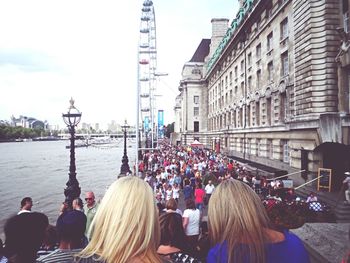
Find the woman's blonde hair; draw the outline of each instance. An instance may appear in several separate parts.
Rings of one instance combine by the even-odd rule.
[[[242,262],[248,258],[250,262],[266,262],[265,244],[269,241],[266,237],[266,231],[269,226],[269,219],[260,199],[256,193],[246,184],[237,180],[230,179],[222,182],[217,187],[210,198],[208,210],[208,222],[210,239],[214,245],[227,242],[228,262]]]
[[[128,176],[117,180],[110,186],[102,200],[92,223],[92,227],[93,231],[91,240],[86,248],[78,255],[83,258],[94,256],[94,258],[110,263],[118,262],[119,263],[130,262],[134,259],[138,259],[141,262],[161,262],[160,258],[156,252],[160,241],[160,229],[157,209],[155,203],[152,191],[148,184],[139,178],[132,176]]]

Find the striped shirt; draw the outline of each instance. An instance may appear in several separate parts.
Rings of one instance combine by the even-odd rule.
[[[57,249],[51,253],[47,255],[42,256],[35,261],[38,263],[58,263],[56,262],[65,263],[72,262],[74,258],[74,256],[78,254],[82,249]]]

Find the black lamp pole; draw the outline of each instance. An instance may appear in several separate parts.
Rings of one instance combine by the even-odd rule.
[[[75,127],[80,121],[82,114],[75,108],[73,98],[70,101],[70,106],[67,113],[62,115],[64,121],[68,128],[70,135],[70,158],[69,175],[69,179],[66,184],[67,188],[64,189],[65,201],[71,209],[72,205],[72,201],[76,198],[79,197],[81,192],[78,181],[76,178],[75,152]]]
[[[125,122],[123,126],[120,127],[123,129],[124,137],[124,153],[122,158],[122,162],[120,174],[125,175],[129,173],[131,173],[130,168],[128,163],[127,148],[127,141],[126,143],[127,135],[127,129],[131,126],[127,125],[127,121],[125,119]]]

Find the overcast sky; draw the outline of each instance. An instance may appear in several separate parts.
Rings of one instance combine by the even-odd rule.
[[[9,120],[12,114],[16,117],[23,115],[49,121],[50,124],[64,126],[61,114],[68,109],[70,97],[74,98],[76,107],[83,113],[82,122],[94,124],[99,122],[104,128],[112,119],[120,123],[126,118],[132,125],[136,121],[137,54],[142,0],[129,0],[125,1],[111,0],[22,0],[0,1],[0,120]],[[183,64],[191,58],[202,38],[211,38],[211,19],[225,17],[231,20],[237,14],[238,0],[153,0],[156,16],[158,63],[158,71],[170,74],[159,81],[157,93],[164,96],[157,98],[157,105],[165,111],[165,124],[174,121],[173,109],[180,79]]]

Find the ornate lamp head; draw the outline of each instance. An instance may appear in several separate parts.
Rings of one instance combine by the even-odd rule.
[[[72,127],[77,126],[81,119],[82,113],[74,106],[74,102],[75,102],[72,97],[70,100],[70,105],[66,114],[64,112],[62,115],[63,119],[65,123],[68,127]]]

